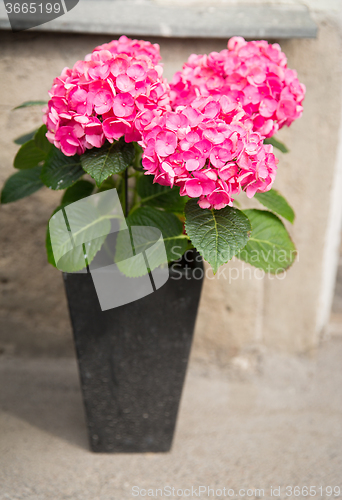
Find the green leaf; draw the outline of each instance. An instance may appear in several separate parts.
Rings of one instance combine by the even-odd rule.
[[[53,147],[53,146],[47,139],[45,135],[47,131],[46,125],[42,125],[34,134],[32,139],[30,138],[33,133],[23,136],[18,139],[24,141],[22,146],[18,151],[16,156],[14,160],[14,167],[20,169],[26,169],[33,168],[46,159],[47,155]]]
[[[28,196],[39,190],[43,185],[43,184],[40,178],[42,167],[37,166],[27,170],[23,170],[16,173],[8,178],[3,188],[1,195],[1,202],[2,204],[13,202]]]
[[[80,162],[80,157],[77,155],[70,157],[65,155],[57,148],[53,147],[47,157],[42,170],[41,178],[45,185],[51,189],[57,190],[66,189],[75,183],[84,173],[84,171]]]
[[[36,146],[47,154],[49,153],[53,146],[48,140],[46,136],[47,131],[47,127],[43,124],[37,131],[35,135],[34,136],[34,141]]]
[[[28,107],[37,106],[43,106],[47,104],[47,101],[43,101],[40,100],[36,101],[26,101],[20,105],[12,109],[15,110]]]
[[[18,151],[15,157],[14,162],[14,167],[18,169],[30,169],[37,166],[41,162],[45,160],[46,156],[46,152],[37,147],[35,140],[30,140],[22,145]]]
[[[295,214],[292,208],[288,203],[284,197],[275,189],[271,189],[270,191],[263,193],[256,193],[255,198],[262,204],[276,214],[280,215],[286,219],[293,224],[295,218]]]
[[[50,234],[49,230],[49,226],[47,226],[46,236],[45,243],[47,255],[48,264],[49,263],[54,267],[56,268],[57,267],[55,261],[52,249]]]
[[[177,187],[170,188],[169,186],[163,186],[153,182],[153,177],[148,175],[143,175],[138,178],[136,188],[141,200],[141,204],[150,206],[162,208],[168,212],[183,213],[185,205],[189,198],[185,196],[181,197],[179,193],[179,188]]]
[[[14,140],[14,143],[20,145],[22,145],[34,138],[35,135],[38,129],[36,129],[36,130],[18,137]]]
[[[99,250],[100,250],[110,231],[110,220],[99,212],[95,207],[87,203],[81,205],[72,207],[72,212],[68,214],[68,209],[64,211],[66,205],[62,205],[55,210],[50,219],[47,232],[46,241],[46,247],[49,262],[56,267],[56,259],[59,269],[65,272],[75,272],[86,268],[86,263],[90,264]],[[52,240],[50,233],[50,221],[54,217],[53,227],[54,235]],[[73,233],[71,238],[69,231],[70,227],[70,216],[72,220]],[[69,227],[65,224],[67,218]],[[52,251],[52,241],[55,243]]]
[[[135,156],[134,161],[132,165],[135,170],[140,172],[144,172],[145,171],[142,165],[142,158],[143,150],[141,146],[135,142],[133,142],[133,143],[135,150]]]
[[[243,212],[238,209],[230,207],[226,207],[220,210],[208,209],[203,209],[199,207],[197,200],[193,199],[185,205],[185,212],[186,220],[185,225],[186,231],[190,239],[194,246],[203,257],[212,267],[215,274],[219,267],[230,260],[241,249],[246,245],[251,227],[249,220]]]
[[[264,144],[271,144],[271,145],[279,150],[284,153],[288,153],[289,151],[285,144],[279,141],[273,137],[269,137],[271,138],[267,138],[264,140]]]
[[[128,277],[134,278],[142,276],[159,267],[167,268],[167,256],[164,242],[160,230],[154,227],[148,226],[134,226],[129,229],[121,230],[118,235],[116,244],[114,260],[121,272]]]
[[[62,198],[62,205],[67,205],[89,196],[90,196],[94,189],[94,184],[88,181],[84,180],[80,180],[68,188],[65,192]]]
[[[168,262],[179,259],[184,253],[187,247],[188,239],[183,233],[183,225],[176,215],[169,213],[150,207],[140,207],[127,217],[126,221],[128,226],[150,226],[158,228],[162,233],[164,240]]]
[[[47,256],[48,263],[57,268],[52,248],[50,233],[49,227],[49,223],[48,222],[46,233],[46,237],[45,241]],[[51,215],[50,220],[52,216],[64,207],[63,203],[55,209]]]
[[[111,145],[108,141],[102,148],[93,148],[81,156],[81,162],[84,169],[96,182],[97,186],[101,185],[103,181],[107,179],[110,175],[117,174],[124,171],[134,161],[135,151],[133,144],[124,142],[123,138],[118,141],[114,141]]]
[[[296,255],[296,249],[283,223],[277,216],[270,212],[261,210],[250,209],[244,211],[245,215],[249,218],[252,226],[252,232],[247,244],[243,250],[239,253],[238,258],[245,261],[256,267],[273,274],[279,273],[291,266],[295,259]]]

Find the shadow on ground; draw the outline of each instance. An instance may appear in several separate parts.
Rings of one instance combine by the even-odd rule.
[[[71,359],[48,359],[2,358],[0,366],[0,407],[3,412],[14,416],[47,433],[69,442],[76,446],[88,449],[88,445],[84,413],[76,361]]]

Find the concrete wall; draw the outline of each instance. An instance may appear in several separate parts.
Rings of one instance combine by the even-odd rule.
[[[260,273],[238,261],[229,263],[225,268],[225,274],[206,280],[197,323],[194,355],[202,357],[212,356],[224,364],[233,356],[241,356],[263,345],[296,353],[311,352],[316,346],[330,306],[338,239],[329,245],[326,238],[329,227],[330,234],[337,235],[341,211],[332,190],[339,168],[337,164],[341,110],[341,33],[338,23],[322,11],[317,16],[319,23],[318,39],[282,41],[281,45],[288,57],[289,67],[297,69],[300,79],[307,87],[303,117],[278,135],[289,146],[290,154],[279,154],[280,162],[275,187],[285,195],[297,213],[295,224],[289,230],[298,248],[299,258],[284,279],[260,279]],[[71,331],[60,273],[47,264],[44,247],[46,223],[61,195],[45,188],[28,199],[0,208],[0,348],[10,353],[63,355],[72,353]],[[1,154],[0,185],[13,171],[11,166],[17,147],[11,142],[15,137],[40,125],[40,111],[25,110],[11,111],[14,106],[26,100],[46,99],[52,80],[64,66],[70,66],[95,46],[108,40],[109,36],[90,36],[26,32],[18,33],[0,32],[0,62],[1,84],[0,93],[0,144]],[[166,77],[171,77],[192,52],[203,53],[224,48],[224,40],[204,40],[158,39],[163,57]]]

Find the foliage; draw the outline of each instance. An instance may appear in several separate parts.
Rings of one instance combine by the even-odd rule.
[[[14,160],[15,173],[6,180],[1,193],[1,204],[7,204],[31,195],[43,187],[62,192],[60,204],[49,219],[56,228],[57,240],[52,232],[54,253],[48,228],[46,238],[48,262],[68,272],[81,270],[92,261],[105,243],[104,233],[110,234],[114,222],[102,205],[86,206],[84,199],[97,200],[96,194],[116,189],[126,219],[120,222],[126,231],[119,231],[119,244],[115,257],[123,272],[139,274],[139,269],[125,269],[125,257],[132,247],[132,231],[136,233],[144,253],[162,234],[168,263],[179,259],[189,247],[195,247],[215,272],[235,256],[264,271],[276,274],[290,267],[296,256],[296,249],[281,218],[285,219],[285,224],[294,223],[294,211],[282,195],[272,187],[277,170],[273,147],[286,154],[288,148],[273,136],[282,127],[290,124],[301,115],[305,88],[299,81],[295,71],[287,68],[285,55],[278,45],[262,41],[246,42],[242,37],[234,37],[228,41],[228,50],[211,54],[207,57],[192,55],[181,71],[176,74],[170,88],[161,73],[159,46],[123,37],[97,48],[83,61],[78,61],[72,69],[65,68],[60,76],[54,80],[49,101],[26,101],[15,110],[45,105],[43,124],[39,129],[16,138],[14,142],[20,146]],[[82,224],[86,221],[86,234],[75,252],[70,252],[73,239],[67,216],[71,204],[75,204],[75,223],[82,235]],[[237,208],[232,205],[240,191],[245,191],[249,198],[255,197],[267,210]],[[156,255],[150,270],[159,263],[160,257]],[[142,227],[155,228],[143,235]]]
[[[124,174],[127,168],[131,193],[127,221],[128,226],[151,226],[159,229],[162,233],[169,262],[179,259],[191,244],[195,247],[216,273],[219,267],[230,260],[235,256],[267,272],[276,273],[288,268],[293,262],[296,255],[295,247],[284,225],[277,215],[293,223],[294,219],[294,212],[283,196],[274,189],[264,193],[257,193],[254,197],[270,211],[256,210],[242,210],[228,206],[221,209],[202,209],[195,200],[181,195],[178,187],[171,188],[153,182],[153,178],[145,173],[138,165],[141,160],[141,148],[126,143],[122,140],[106,143],[101,148],[90,150],[81,156],[67,156],[45,139],[45,124],[33,134],[27,134],[27,141],[22,144],[15,158],[14,165],[19,171],[10,177],[4,185],[1,196],[1,204],[9,203],[31,195],[45,185],[51,189],[64,191],[60,206],[55,210],[54,214],[68,205],[89,196],[93,193],[117,188],[123,205],[126,179]],[[73,271],[84,268],[84,253],[81,246],[71,260],[70,254],[64,258],[63,269]],[[47,230],[46,244],[48,261],[56,267],[55,259],[52,250],[49,230]],[[97,239],[88,252],[89,260],[93,259],[103,242]],[[95,183],[86,180],[87,174],[94,179]],[[61,253],[66,242],[61,237]]]

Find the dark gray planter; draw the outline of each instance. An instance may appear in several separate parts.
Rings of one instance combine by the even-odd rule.
[[[155,292],[135,302],[102,312],[90,274],[63,274],[73,329],[91,448],[94,452],[165,452],[170,450],[189,356],[203,279],[203,263],[194,261],[186,264],[183,259],[182,264],[177,264],[176,271],[170,270],[170,278],[167,283]],[[188,256],[189,260],[194,258],[195,254],[193,250]]]

